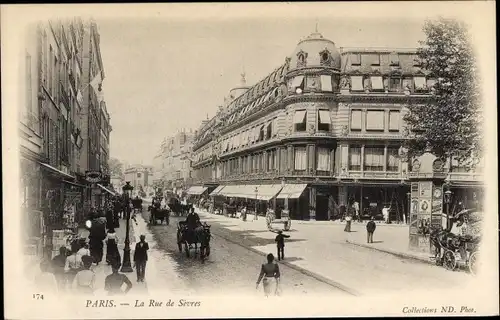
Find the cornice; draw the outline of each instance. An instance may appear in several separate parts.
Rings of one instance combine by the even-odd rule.
[[[285,76],[286,81],[287,80],[293,77],[300,75],[316,75],[320,74],[331,75],[339,75],[341,74],[341,70],[339,69],[327,66],[316,66],[312,67],[303,67],[290,70]]]
[[[429,102],[433,96],[429,95],[413,95],[415,94],[407,95],[398,93],[394,94],[376,93],[361,93],[357,94],[339,94],[336,99],[340,102],[384,102],[406,103],[411,100],[413,102]]]

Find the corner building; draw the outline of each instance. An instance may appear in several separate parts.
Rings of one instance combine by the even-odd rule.
[[[294,52],[284,63],[252,87],[241,86],[232,90],[217,115],[199,128],[193,147],[193,174],[196,182],[208,188],[212,195],[260,200],[269,206],[289,209],[292,219],[325,220],[339,217],[341,205],[349,206],[356,201],[365,216],[380,215],[383,205],[391,205],[391,220],[403,220],[403,216],[408,217],[411,163],[401,145],[408,132],[402,121],[407,103],[417,104],[426,102],[431,96],[431,88],[435,81],[430,74],[421,68],[415,50],[355,48],[338,50],[334,43],[316,32],[299,42]],[[467,172],[453,178],[451,173],[460,171],[459,164],[449,160],[445,165],[448,174],[448,183],[454,187],[481,187],[482,175],[477,172]]]

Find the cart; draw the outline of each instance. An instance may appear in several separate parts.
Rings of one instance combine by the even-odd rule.
[[[283,210],[281,214],[281,219],[276,219],[276,218],[274,210],[268,210],[266,214],[266,220],[267,226],[269,230],[273,230],[273,224],[279,224],[283,223],[284,227],[282,228],[286,231],[289,231],[291,227],[291,221],[289,213],[289,210]]]

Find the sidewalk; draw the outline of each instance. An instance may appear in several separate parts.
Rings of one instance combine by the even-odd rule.
[[[381,241],[373,244],[366,244],[366,229],[365,224],[357,223],[353,224],[351,233],[343,232],[345,224],[333,223],[303,224],[292,221],[291,231],[283,232],[291,237],[286,240],[285,253],[285,260],[280,262],[303,273],[314,277],[321,281],[345,288],[356,295],[365,294],[377,294],[391,290],[407,290],[429,286],[433,283],[450,285],[468,276],[464,273],[448,272],[442,268],[432,267],[423,263],[411,263],[411,259],[417,259],[421,261],[429,261],[429,255],[408,252],[408,227],[395,227],[378,224],[374,237],[374,241]],[[277,234],[267,229],[265,218],[261,217],[253,222],[253,215],[248,215],[247,222],[234,218],[211,214],[203,210],[197,210],[201,219],[209,223],[216,222],[224,228],[235,232],[217,234],[214,230],[214,235],[244,246],[263,255],[270,253],[276,254],[276,246],[274,240]],[[275,228],[281,228],[280,224],[275,224]],[[363,246],[371,249],[359,248]]]

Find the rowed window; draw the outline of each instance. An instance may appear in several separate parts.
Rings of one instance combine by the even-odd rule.
[[[360,171],[361,169],[361,147],[359,146],[350,146],[349,149],[349,170],[356,171]]]
[[[389,131],[399,132],[400,130],[400,111],[397,111],[393,110],[389,112]]]
[[[351,113],[351,131],[361,131],[362,129],[362,110],[352,110]]]
[[[351,76],[351,90],[354,91],[363,91],[363,76]]]
[[[329,110],[318,110],[318,130],[321,131],[330,131],[331,119]]]
[[[399,161],[400,163],[399,154],[399,148],[392,147],[387,149],[387,171],[394,172],[400,171],[399,170]]]
[[[384,163],[384,148],[382,147],[365,147],[364,152],[364,170],[367,171],[383,171]]]
[[[301,132],[306,131],[306,117],[307,113],[306,110],[297,110],[294,115],[294,127],[296,132]]]
[[[366,130],[369,131],[384,131],[384,116],[385,112],[382,110],[369,110],[371,111],[367,111],[366,118]]]
[[[330,171],[330,150],[326,148],[318,148],[317,151],[317,160],[316,169],[319,171]]]
[[[299,147],[295,148],[295,161],[294,166],[295,170],[301,171],[305,171],[306,169],[306,159],[307,155],[306,148],[304,147]]]

